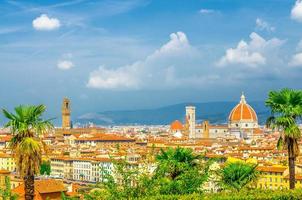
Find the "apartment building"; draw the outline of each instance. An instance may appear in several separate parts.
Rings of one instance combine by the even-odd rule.
[[[15,172],[16,170],[16,165],[13,157],[11,156],[13,155],[4,154],[0,154],[0,170],[7,170],[11,172]]]
[[[97,182],[101,181],[104,177],[104,173],[112,174],[113,168],[113,164],[110,158],[78,158],[73,160],[73,180],[91,182]]]
[[[51,174],[52,176],[69,180],[77,181],[92,182],[97,182],[101,181],[104,174],[105,173],[112,174],[113,164],[110,158],[79,158],[61,157],[57,157],[55,158],[51,158]]]
[[[286,172],[287,168],[288,167],[282,166],[260,166],[256,169],[260,172],[260,176],[257,182],[257,188],[277,189],[287,188],[288,184],[288,183],[285,182],[284,176]]]
[[[277,189],[288,188],[289,186],[289,172],[287,167],[283,166],[260,166],[256,169],[260,172],[260,176],[257,182],[257,188]],[[296,170],[296,188],[302,188],[302,177],[301,172],[302,172],[300,168],[296,167],[295,172]]]
[[[73,178],[73,160],[68,157],[58,157],[54,158],[51,158],[51,175],[56,177],[63,178],[68,180],[72,180]]]

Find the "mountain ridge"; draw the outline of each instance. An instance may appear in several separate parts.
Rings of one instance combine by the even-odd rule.
[[[229,113],[239,102],[227,101],[220,101],[218,102],[190,103],[182,103],[165,106],[160,107],[152,109],[124,110],[106,111],[91,113],[86,113],[77,117],[75,121],[84,124],[90,122],[99,125],[147,125],[166,124],[170,124],[172,121],[177,120],[184,122],[185,112],[185,106],[191,105],[196,107],[196,121],[199,122],[205,120],[209,120],[211,124],[223,124],[227,123]],[[263,101],[252,101],[248,103],[253,107],[257,114],[258,118],[260,124],[264,124],[266,119],[270,113],[268,108],[266,108]]]

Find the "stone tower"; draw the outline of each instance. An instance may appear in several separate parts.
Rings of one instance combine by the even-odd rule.
[[[189,139],[195,139],[196,137],[196,133],[195,128],[196,124],[195,117],[196,119],[195,114],[195,107],[193,106],[186,106],[186,119],[188,120],[189,130]]]
[[[70,116],[71,112],[70,105],[70,100],[68,98],[64,98],[63,100],[62,107],[62,128],[65,129],[70,129],[71,127],[71,123]]]
[[[209,121],[204,121],[202,125],[203,127],[203,138],[209,138]]]

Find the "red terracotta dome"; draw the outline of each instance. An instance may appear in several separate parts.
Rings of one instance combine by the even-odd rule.
[[[242,94],[240,103],[236,105],[230,113],[229,118],[229,120],[230,122],[243,121],[257,122],[258,121],[256,113],[252,107],[248,104],[247,103],[245,99],[245,96]]]
[[[178,120],[176,120],[170,124],[170,129],[175,131],[178,130],[183,130],[183,126],[181,122]]]

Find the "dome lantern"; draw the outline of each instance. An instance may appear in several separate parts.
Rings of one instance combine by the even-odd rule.
[[[246,100],[243,92],[242,93],[240,103],[245,104],[246,104]]]

